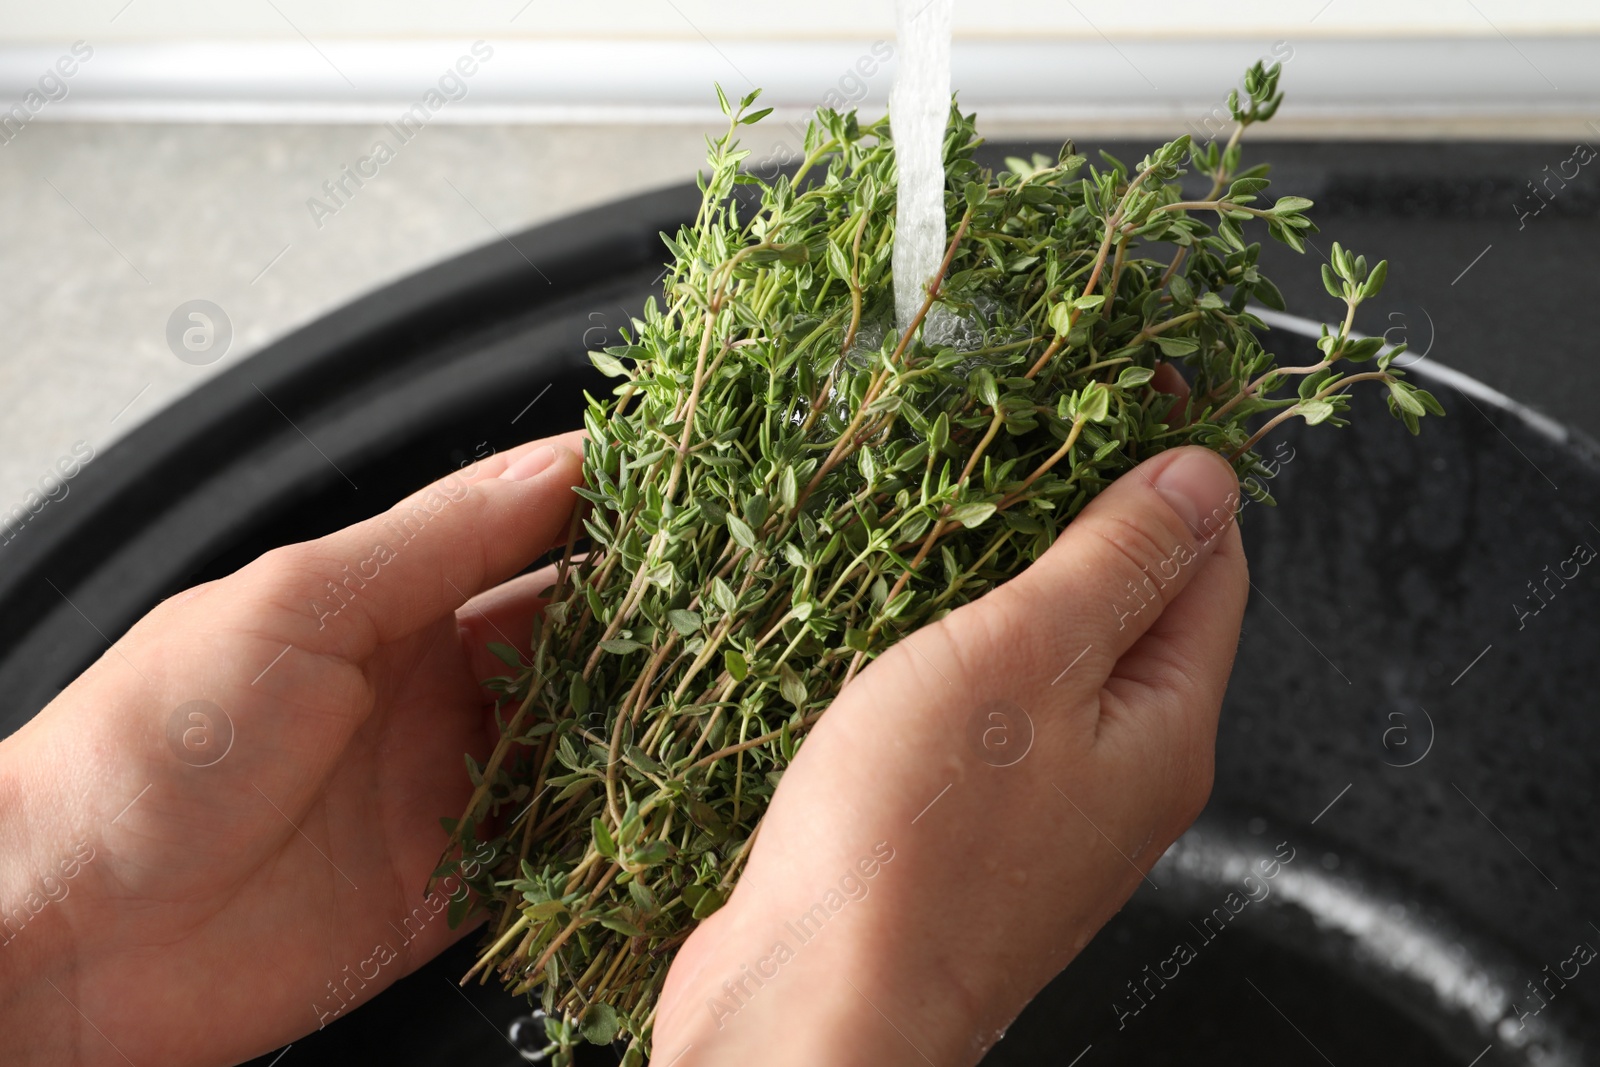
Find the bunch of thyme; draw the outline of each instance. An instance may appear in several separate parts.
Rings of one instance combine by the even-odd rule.
[[[484,767],[467,760],[475,791],[462,819],[444,820],[458,850],[490,858],[470,885],[491,919],[475,974],[541,999],[553,1061],[569,1064],[574,1042],[629,1039],[625,1063],[643,1063],[664,973],[678,944],[728,897],[784,769],[840,688],[894,641],[1024,570],[1099,491],[1155,452],[1194,443],[1222,452],[1253,488],[1271,475],[1253,446],[1288,418],[1342,425],[1351,384],[1383,382],[1391,411],[1411,428],[1440,405],[1390,365],[1399,350],[1350,333],[1357,308],[1380,289],[1387,271],[1335,245],[1323,279],[1346,313],[1322,334],[1318,363],[1284,368],[1259,344],[1250,303],[1284,306],[1243,232],[1255,221],[1297,251],[1313,228],[1302,197],[1263,202],[1266,166],[1240,170],[1240,134],[1278,109],[1278,68],[1255,65],[1229,103],[1237,126],[1227,144],[1170,141],[1131,169],[1111,157],[1094,167],[1068,143],[1056,159],[1013,160],[997,175],[977,164],[974,117],[952,108],[944,149],[949,236],[945,258],[910,329],[896,332],[890,263],[895,229],[895,156],[886,119],[862,126],[854,114],[821,110],[809,127],[799,171],[767,181],[742,171],[737,131],[767,114],[719,96],[730,127],[711,144],[698,217],[665,242],[672,256],[660,304],[652,297],[623,344],[590,356],[617,384],[613,399],[588,403],[581,512],[526,659],[501,646],[512,673],[491,683],[502,695],[503,736]],[[1159,360],[1182,364],[1193,390],[1184,410],[1150,384]],[[1208,195],[1186,200],[1177,182],[1186,165],[1212,179]]]

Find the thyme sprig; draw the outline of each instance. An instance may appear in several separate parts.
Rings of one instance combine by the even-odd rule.
[[[1255,494],[1272,473],[1253,448],[1288,418],[1342,426],[1352,384],[1384,382],[1391,410],[1411,428],[1440,405],[1391,365],[1401,350],[1351,334],[1356,309],[1380,290],[1387,270],[1335,245],[1323,280],[1346,311],[1319,341],[1319,363],[1283,368],[1259,343],[1252,303],[1284,307],[1244,230],[1257,224],[1297,251],[1314,227],[1299,196],[1265,202],[1266,166],[1241,170],[1241,133],[1278,109],[1278,68],[1256,65],[1229,102],[1237,127],[1225,145],[1170,141],[1131,168],[1109,155],[1093,166],[1068,143],[1056,158],[1011,159],[999,174],[977,164],[975,118],[952,107],[944,155],[950,242],[916,321],[902,334],[893,328],[894,153],[887,123],[823,109],[808,128],[798,172],[768,181],[742,171],[738,130],[767,114],[718,94],[730,126],[711,143],[698,218],[664,240],[671,257],[660,300],[651,297],[621,344],[590,355],[597,369],[618,380],[611,399],[588,402],[581,513],[525,660],[502,648],[511,673],[490,683],[503,697],[503,737],[484,767],[467,760],[475,791],[461,819],[444,820],[457,853],[491,857],[470,884],[491,918],[484,950],[471,974],[541,999],[554,1062],[567,1063],[576,1040],[629,1039],[628,1064],[643,1062],[664,972],[677,945],[728,897],[784,769],[841,686],[901,636],[975,598],[1029,565],[1100,490],[1155,452],[1198,443],[1225,455]],[[1193,391],[1180,410],[1150,383],[1160,360],[1182,365]],[[1187,166],[1213,180],[1209,195],[1185,200],[1178,180]]]

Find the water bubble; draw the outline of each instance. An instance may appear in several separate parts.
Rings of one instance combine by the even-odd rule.
[[[550,1044],[545,1025],[546,1013],[536,1009],[533,1013],[515,1019],[508,1028],[508,1040],[527,1063],[541,1064],[549,1062],[548,1048]]]
[[[888,332],[888,323],[883,320],[863,320],[859,325],[850,347],[843,355],[844,363],[854,369],[860,369],[874,364],[881,349]]]
[[[975,317],[962,316],[936,305],[926,317],[921,329],[922,342],[931,347],[948,347],[961,352],[971,351],[984,346],[984,325]]]
[[[982,349],[1027,339],[1030,332],[1013,324],[1009,326],[1000,321],[1006,310],[995,298],[979,293],[962,302],[957,309],[938,305],[931,309],[921,329],[921,338],[924,344],[936,348],[949,348],[959,353],[977,352]],[[964,361],[956,366],[959,372],[965,374],[978,367],[995,365],[996,357],[985,353]]]

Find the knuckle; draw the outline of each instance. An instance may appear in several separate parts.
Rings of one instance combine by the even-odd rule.
[[[1202,647],[1197,642],[1168,638],[1146,649],[1148,674],[1145,680],[1148,687],[1160,691],[1181,695],[1185,699],[1209,699],[1213,689],[1220,690],[1225,683],[1226,676],[1215,663],[1209,662]]]
[[[925,640],[929,653],[936,661],[948,664],[955,679],[969,682],[981,679],[992,662],[985,654],[990,644],[987,626],[982,622],[982,613],[970,611],[975,605],[969,605],[924,626],[913,636],[918,640]]]
[[[1153,530],[1146,525],[1116,514],[1110,514],[1089,525],[1088,533],[1097,540],[1108,557],[1107,566],[1114,572],[1110,576],[1117,587],[1129,582],[1138,585],[1160,572],[1163,565],[1190,548],[1188,534],[1179,535],[1166,523]]]
[[[315,554],[306,543],[297,543],[270,549],[259,556],[239,572],[269,588],[281,588],[304,580],[314,569]]]
[[[1008,583],[991,590],[984,596],[930,625],[927,629],[934,630],[956,670],[969,679],[995,679],[1014,674],[1020,660],[1025,660],[1038,638],[1039,616],[1026,601],[1021,590]]]
[[[327,595],[326,589],[336,574],[336,569],[330,568],[326,554],[317,550],[316,541],[283,546],[269,550],[225,581],[236,582],[240,596],[233,598],[234,607],[251,617],[304,609],[309,602]]]

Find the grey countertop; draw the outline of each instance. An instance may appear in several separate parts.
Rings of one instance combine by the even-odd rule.
[[[641,190],[688,180],[704,157],[703,133],[694,127],[568,126],[439,126],[420,131],[359,187],[347,178],[338,204],[322,188],[369,154],[380,135],[394,141],[379,125],[173,125],[74,123],[31,123],[0,150],[0,320],[6,324],[0,355],[0,513],[16,506],[79,441],[98,451],[222,369],[350,299],[431,263],[545,220]],[[177,307],[198,298],[219,306],[232,326],[227,352],[204,366],[178,359],[168,342],[168,321]],[[775,130],[745,138],[759,152],[780,133]],[[335,210],[313,216],[312,197]]]

